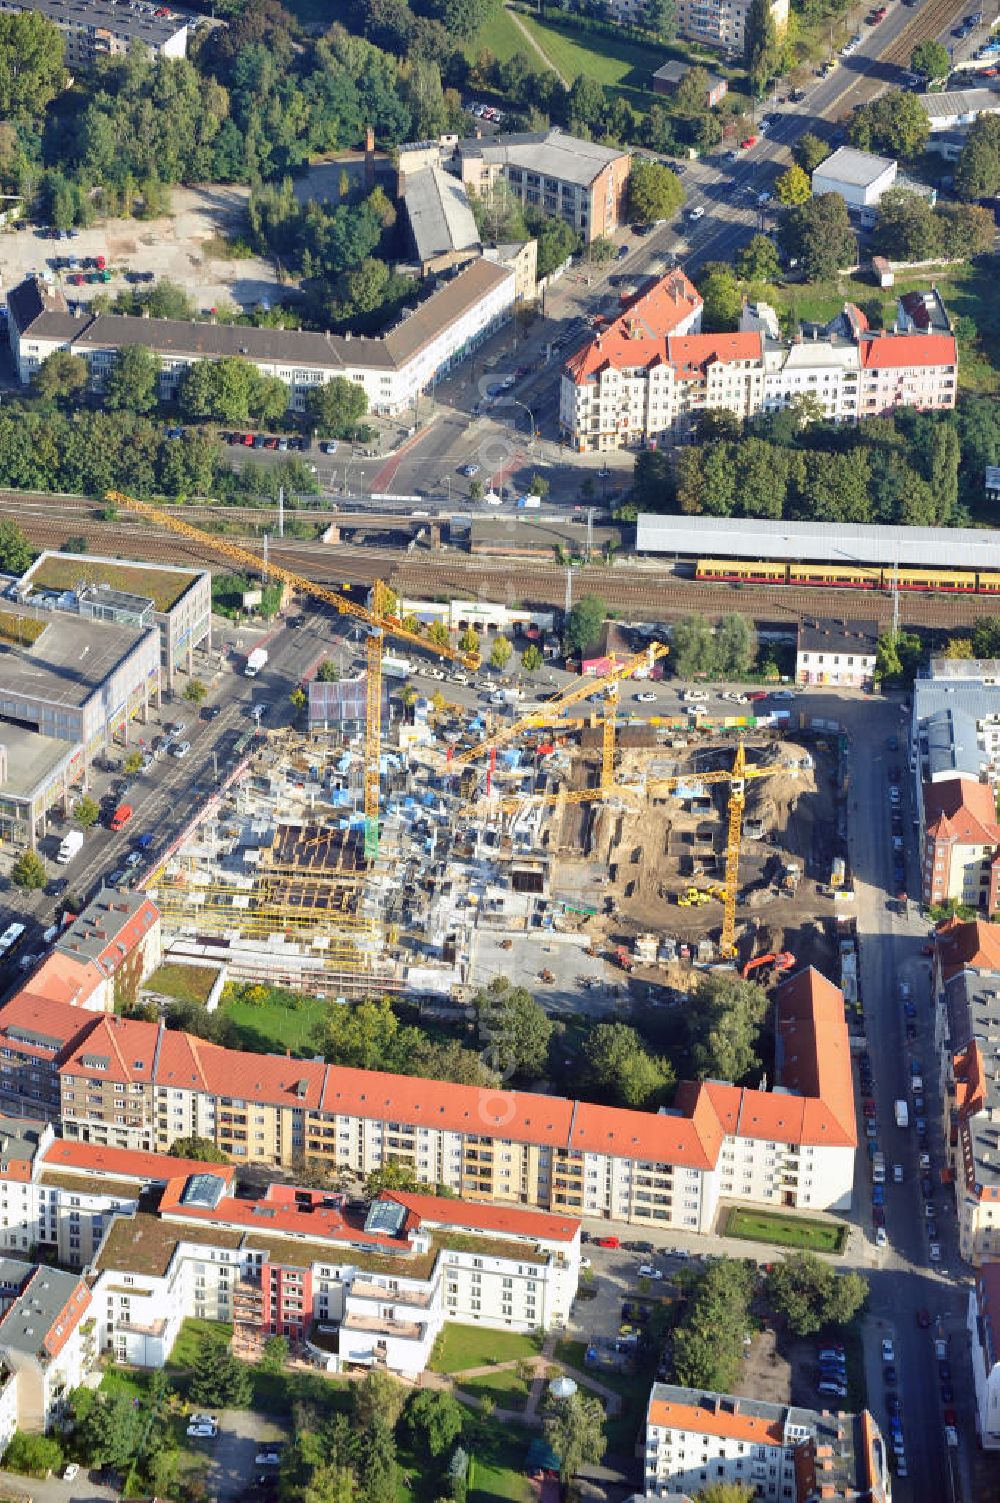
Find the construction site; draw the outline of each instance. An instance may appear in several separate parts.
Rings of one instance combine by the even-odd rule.
[[[469,711],[396,675],[389,694],[387,640],[401,639],[465,684],[480,665],[478,652],[390,614],[395,601],[377,584],[366,607],[278,568],[287,591],[315,595],[367,627],[363,664],[324,704],[321,732],[284,731],[249,739],[243,759],[144,883],[157,901],[172,954],[221,962],[235,979],[277,982],[310,995],[340,997],[399,992],[443,1008],[459,1008],[498,975],[528,987],[555,1013],[602,1013],[690,989],[706,967],[730,967],[763,980],[796,964],[833,972],[854,896],[846,863],[846,747],[833,727],[797,727],[787,709],[712,721],[697,702],[678,718],[637,719],[622,706],[621,684],[649,676],[670,648],[656,638],[598,678],[586,677],[527,706],[497,694],[487,710]],[[244,566],[260,562],[246,550],[170,518],[171,528]],[[149,505],[116,496],[126,506],[159,517]]]

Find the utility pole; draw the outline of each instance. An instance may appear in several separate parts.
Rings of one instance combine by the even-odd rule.
[[[567,566],[566,573],[566,584],[564,609],[567,618],[572,608],[572,568]]]
[[[263,562],[262,575],[263,583],[266,585],[268,581],[269,541],[269,535],[265,533],[263,540]]]
[[[279,539],[283,539],[284,533],[284,486],[279,486],[278,509],[278,535]]]
[[[898,557],[894,564],[892,583],[892,602],[893,606],[892,635],[894,641],[898,638],[899,626],[899,599],[898,576]]]
[[[590,506],[587,509],[587,529],[586,552],[587,562],[590,563],[592,556],[594,507]]]

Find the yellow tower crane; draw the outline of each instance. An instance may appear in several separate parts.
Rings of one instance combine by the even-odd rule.
[[[465,765],[515,739],[526,730],[551,726],[566,709],[602,691],[605,695],[605,712],[602,725],[602,752],[600,788],[586,791],[587,798],[601,798],[613,789],[615,738],[615,718],[618,702],[620,681],[649,668],[670,650],[663,644],[654,641],[648,647],[617,665],[608,674],[596,679],[589,679],[563,691],[541,706],[489,736],[474,746],[456,754],[452,759],[452,765]],[[570,801],[578,800],[579,795],[572,793],[562,796]]]
[[[385,636],[392,636],[449,660],[460,662],[473,672],[481,665],[478,652],[464,652],[433,641],[409,629],[386,610],[386,586],[379,580],[373,585],[371,609],[357,604],[342,594],[268,560],[267,572],[293,589],[322,601],[368,625],[367,658],[367,707],[364,770],[365,859],[374,859],[378,853],[379,823],[379,766],[381,735],[382,650]],[[247,548],[205,532],[156,507],[120,492],[107,492],[107,502],[135,512],[200,546],[206,553],[218,555],[258,572],[264,568],[264,561]]]

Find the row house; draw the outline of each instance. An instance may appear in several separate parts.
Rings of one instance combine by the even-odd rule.
[[[61,1003],[44,1008],[47,1033],[41,1043],[35,1010],[16,997],[0,1012],[0,1059],[8,1068],[2,1078],[12,1099],[22,1081],[30,1099],[35,1073],[43,1073],[48,1094],[56,1083],[64,1139],[105,1147],[165,1153],[177,1139],[194,1134],[212,1140],[233,1162],[289,1166],[309,1158],[365,1176],[391,1162],[407,1164],[424,1182],[439,1183],[463,1198],[702,1232],[711,1231],[723,1199],[809,1209],[846,1209],[851,1203],[856,1135],[852,1079],[842,993],[812,968],[787,980],[777,991],[779,1054],[776,1087],[770,1091],[747,1090],[722,1083],[683,1084],[672,1110],[647,1113],[504,1089],[493,1090],[233,1050],[155,1024],[105,1015],[87,1016]]]
[[[767,304],[745,305],[736,334],[700,335],[701,299],[695,317],[685,316],[681,300],[697,294],[680,271],[671,272],[606,327],[599,327],[590,343],[566,361],[560,387],[560,428],[577,452],[604,452],[629,447],[653,447],[687,438],[700,411],[727,411],[744,420],[809,398],[825,420],[849,422],[907,407],[936,410],[954,408],[957,390],[957,347],[953,333],[871,332],[861,311],[849,303],[831,324],[783,342],[775,313]],[[659,309],[660,317],[644,316],[646,307]]]
[[[921,792],[924,825],[922,833],[922,898],[925,905],[938,905],[953,901],[982,911],[991,917],[1000,909],[1000,834],[994,790],[989,784],[967,776],[953,776],[923,785]]]
[[[744,1488],[749,1496],[775,1503],[843,1503],[862,1498],[872,1503],[887,1503],[892,1494],[888,1447],[871,1412],[833,1414],[760,1400],[659,1383],[653,1385],[647,1406],[644,1460],[645,1498],[700,1496],[715,1487]]]
[[[525,1332],[564,1327],[577,1289],[580,1264],[580,1225],[577,1219],[396,1192],[383,1194],[359,1212],[339,1195],[273,1184],[259,1200],[236,1195],[226,1177],[203,1165],[196,1174],[180,1174],[163,1185],[156,1208],[114,1218],[91,1269],[99,1348],[120,1361],[155,1368],[165,1363],[184,1317],[233,1322],[237,1350],[253,1352],[269,1334],[283,1335],[327,1370],[376,1366],[414,1378],[426,1368],[436,1338],[447,1320]]]

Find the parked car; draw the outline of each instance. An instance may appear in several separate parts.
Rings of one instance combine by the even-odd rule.
[[[895,1359],[894,1344],[892,1338],[886,1337],[881,1341],[881,1352],[883,1363],[893,1363]]]
[[[646,1278],[652,1281],[660,1281],[664,1278],[662,1271],[649,1264],[643,1264],[639,1266],[638,1272],[639,1278]]]

